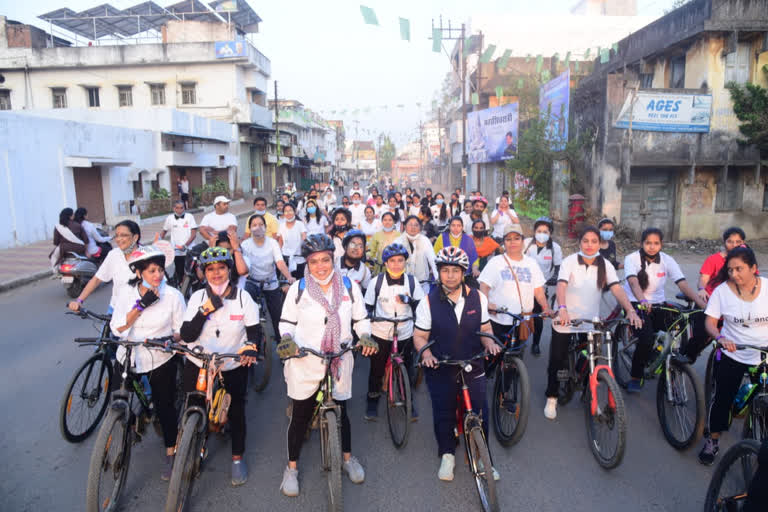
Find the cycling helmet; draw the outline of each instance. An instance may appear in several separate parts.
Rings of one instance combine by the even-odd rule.
[[[334,252],[335,250],[335,246],[333,240],[328,235],[315,233],[308,236],[301,245],[301,253],[302,257],[307,258],[314,253],[327,251]]]
[[[165,253],[153,245],[144,245],[140,246],[137,246],[129,256],[129,269],[133,272],[137,271],[136,264],[144,261],[149,262],[154,262],[164,268],[166,259]]]
[[[390,257],[399,255],[403,256],[407,260],[409,255],[407,249],[402,245],[398,243],[394,243],[385,247],[382,253],[382,262],[386,263]]]
[[[223,247],[212,247],[203,251],[199,257],[199,262],[203,268],[210,264],[218,262],[225,263],[230,268],[233,266],[234,262],[231,251]]]
[[[469,259],[465,251],[457,247],[449,246],[440,250],[436,256],[435,264],[438,268],[444,265],[452,265],[461,267],[466,271],[469,267]]]
[[[547,225],[551,233],[555,232],[554,231],[554,225],[552,219],[546,216],[542,216],[537,219],[536,220],[533,227],[534,232],[541,225]]]
[[[342,241],[342,245],[345,250],[350,241],[354,238],[361,238],[363,242],[363,248],[365,248],[366,241],[366,237],[365,233],[358,229],[352,229],[346,233]]]

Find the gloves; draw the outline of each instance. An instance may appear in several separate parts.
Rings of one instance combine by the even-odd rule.
[[[371,335],[367,334],[364,334],[360,336],[358,344],[363,348],[368,348],[372,349],[378,353],[379,348],[379,344],[372,339]]]
[[[258,357],[258,349],[257,345],[252,343],[248,343],[239,349],[238,352],[243,357],[254,357],[254,358]]]
[[[279,344],[277,346],[277,353],[281,360],[295,355],[298,350],[298,346],[290,335],[286,334],[281,337]]]
[[[143,296],[139,301],[139,306],[144,309],[148,308],[159,300],[159,297],[155,294],[153,290],[149,289]]]

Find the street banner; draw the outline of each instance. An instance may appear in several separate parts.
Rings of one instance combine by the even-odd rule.
[[[468,159],[470,163],[496,162],[515,158],[517,153],[519,109],[518,102],[498,107],[467,113],[468,135]]]
[[[243,41],[221,41],[219,42],[215,42],[215,58],[219,59],[224,58],[242,57],[246,56],[246,49]]]
[[[635,94],[629,93],[615,123],[615,127],[629,129],[631,119],[632,130],[688,133],[706,133],[710,131],[710,125],[712,106],[712,95],[703,94],[686,94],[646,91],[641,90]]]
[[[540,115],[543,120],[547,121],[548,125],[546,130],[547,138],[550,142],[553,150],[564,150],[568,137],[569,94],[570,78],[570,69],[567,69],[564,73],[544,84],[540,88],[540,96],[539,101]],[[545,119],[549,111],[549,120]]]

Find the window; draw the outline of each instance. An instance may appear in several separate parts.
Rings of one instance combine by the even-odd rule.
[[[5,89],[0,91],[0,110],[11,110],[10,90]]]
[[[99,87],[86,87],[87,97],[89,107],[100,107],[99,91]]]
[[[686,60],[685,56],[678,56],[670,59],[670,66],[671,70],[670,79],[670,88],[685,88],[685,66]]]
[[[181,88],[182,98],[182,104],[186,105],[195,104],[196,102],[196,84],[182,84]]]
[[[63,108],[67,108],[66,88],[52,88],[52,108],[57,109]]]
[[[247,89],[247,93],[250,103],[265,106],[265,94],[257,89]]]
[[[151,105],[165,105],[165,84],[150,84],[151,100]]]
[[[119,104],[120,107],[127,107],[132,106],[132,86],[118,86]]]
[[[640,88],[645,89],[649,89],[653,88],[653,83],[654,73],[640,73]]]
[[[726,55],[725,62],[725,84],[732,82],[742,85],[749,81],[749,69],[750,43],[738,43],[736,51]]]
[[[735,169],[730,169],[725,180],[721,180],[717,185],[715,211],[726,211],[741,210],[743,197],[743,183],[740,177],[740,173]]]

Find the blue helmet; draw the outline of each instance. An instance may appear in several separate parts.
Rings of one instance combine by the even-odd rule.
[[[345,250],[350,241],[354,238],[361,238],[363,242],[363,248],[365,248],[366,240],[366,236],[364,232],[358,229],[352,229],[346,233],[342,241],[342,245]]]
[[[384,248],[382,255],[382,262],[386,263],[389,258],[393,256],[402,255],[407,261],[409,254],[407,250],[403,245],[397,243],[393,243]]]

